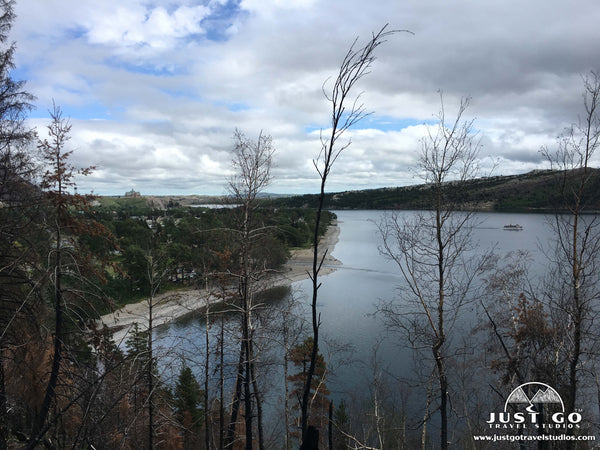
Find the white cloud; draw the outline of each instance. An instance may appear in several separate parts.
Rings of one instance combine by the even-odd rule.
[[[129,6],[120,6],[111,14],[101,15],[95,19],[93,14],[87,24],[88,31],[87,36],[91,44],[104,44],[109,45],[123,52],[136,51],[148,47],[153,50],[166,50],[171,48],[175,45],[174,40],[196,34],[204,33],[204,29],[200,26],[201,21],[207,17],[210,12],[209,8],[201,5],[195,7],[181,6],[171,13],[161,6],[148,10],[140,4]]]
[[[219,193],[224,191],[233,131],[237,127],[253,138],[261,130],[272,135],[276,149],[274,190],[300,192],[316,191],[316,174],[311,162],[320,146],[316,129],[329,126],[330,107],[320,91],[324,80],[335,75],[345,51],[358,34],[361,43],[388,21],[391,28],[412,30],[415,34],[399,33],[379,48],[371,73],[357,87],[368,110],[376,113],[350,134],[354,143],[335,165],[330,189],[346,189],[415,183],[411,173],[423,122],[430,121],[440,108],[437,90],[442,88],[449,115],[462,96],[472,96],[470,114],[484,141],[484,154],[500,158],[504,171],[518,172],[542,166],[538,147],[553,144],[556,135],[581,111],[581,74],[595,68],[597,31],[600,13],[593,0],[585,0],[575,8],[570,1],[541,2],[493,1],[489,2],[393,0],[367,3],[357,0],[240,1],[212,0],[201,3],[185,0],[155,1],[73,0],[19,0],[13,36],[18,46],[16,60],[32,92],[39,98],[37,117],[42,117],[53,99],[73,117],[73,140],[77,161],[100,166],[95,175],[81,182],[83,188],[105,193],[120,193],[134,186],[143,192]]]

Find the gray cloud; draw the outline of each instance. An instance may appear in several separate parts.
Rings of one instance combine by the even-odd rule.
[[[81,189],[116,195],[133,187],[146,193],[223,193],[229,171],[233,129],[238,128],[252,138],[262,131],[271,134],[276,147],[273,192],[314,192],[318,188],[312,161],[320,149],[317,128],[329,126],[329,107],[320,90],[324,81],[335,74],[343,55],[357,35],[362,42],[387,22],[393,29],[407,29],[415,34],[398,33],[380,48],[372,72],[359,86],[366,107],[375,114],[348,135],[354,143],[335,165],[329,189],[340,190],[416,183],[412,174],[423,126],[440,108],[438,89],[442,89],[448,115],[453,113],[461,97],[472,96],[469,118],[473,117],[483,142],[483,156],[500,162],[504,174],[545,167],[538,148],[554,144],[556,136],[581,113],[581,75],[597,67],[599,10],[593,0],[584,0],[575,5],[568,0],[467,2],[383,0],[379,2],[302,0],[274,1],[244,0],[240,2],[208,1],[202,5],[186,0],[157,1],[55,0],[40,3],[33,0],[19,0],[13,38],[18,42],[17,64],[40,103],[32,123],[42,129],[44,113],[53,98],[72,117],[74,158],[77,164],[98,166],[96,174],[80,181]]]

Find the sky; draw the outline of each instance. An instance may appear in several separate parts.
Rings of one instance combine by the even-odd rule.
[[[408,185],[422,182],[415,172],[422,138],[440,110],[440,91],[446,116],[452,119],[462,98],[472,99],[463,118],[472,120],[481,144],[482,174],[507,175],[549,168],[539,148],[556,146],[556,137],[583,114],[582,77],[600,67],[600,4],[595,0],[376,0],[43,0],[17,0],[15,21],[10,37],[17,45],[13,77],[27,81],[27,88],[37,99],[28,121],[43,136],[54,101],[72,125],[70,148],[75,166],[96,166],[94,173],[78,180],[79,191],[118,196],[133,188],[145,195],[224,194],[232,173],[231,162],[235,128],[254,141],[260,133],[271,135],[275,151],[269,193],[315,193],[320,187],[313,161],[320,149],[319,133],[329,130],[331,106],[323,94],[354,39],[360,46],[385,25],[399,31],[378,48],[370,74],[361,80],[355,91],[371,114],[344,135],[352,142],[335,163],[328,182],[328,192]]]

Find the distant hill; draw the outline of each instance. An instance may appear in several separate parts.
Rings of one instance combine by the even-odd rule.
[[[157,209],[162,210],[173,207],[185,206],[195,206],[211,204],[218,204],[227,203],[227,198],[223,196],[191,195],[166,195],[164,196],[140,195],[135,197],[129,196],[106,196],[101,198],[102,207],[119,209],[126,208],[135,209],[144,208]]]
[[[135,207],[144,207],[153,208],[161,210],[174,207],[182,207],[230,204],[232,201],[232,197],[222,195],[218,196],[206,195],[166,195],[162,196],[150,195],[143,195],[139,194],[135,196],[109,196],[103,197],[102,202],[103,206],[108,207]],[[266,199],[290,198],[292,194],[260,193],[257,198]]]
[[[482,211],[521,212],[551,212],[560,207],[562,200],[560,194],[564,173],[547,170],[539,170],[520,175],[487,177],[461,182],[448,182],[447,198],[454,203],[458,209]],[[364,190],[339,192],[326,194],[325,209],[432,209],[432,190],[426,185],[403,186]],[[231,203],[231,197],[194,195],[146,196],[136,197],[103,197],[100,202],[105,209],[125,209],[137,212],[146,209],[161,209]],[[315,194],[295,195],[281,195],[269,193],[261,196],[265,205],[276,207],[301,208],[306,207],[315,208],[319,197]],[[600,212],[600,169],[589,169],[590,178],[585,194],[585,209],[589,212]],[[567,172],[565,179],[567,183],[572,182],[577,178],[577,171]]]
[[[520,175],[479,178],[463,182],[448,182],[447,198],[454,203],[458,209],[485,211],[539,212],[554,211],[561,203],[560,187],[564,173],[549,170],[543,171],[539,170]],[[433,206],[431,189],[426,185],[416,185],[414,186],[385,188],[355,191],[349,191],[326,194],[325,209],[429,209]],[[586,211],[600,211],[600,169],[590,169],[590,179],[585,194]],[[315,193],[272,200],[268,204],[283,207],[316,207],[318,197]],[[567,183],[574,180],[578,172],[569,172],[566,178]]]

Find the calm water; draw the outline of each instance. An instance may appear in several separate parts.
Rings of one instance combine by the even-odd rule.
[[[353,391],[369,382],[372,373],[374,345],[381,340],[378,352],[379,367],[394,375],[405,376],[412,365],[413,354],[398,336],[387,333],[380,319],[374,313],[379,302],[396,298],[398,294],[398,286],[404,282],[396,266],[379,253],[380,238],[376,225],[384,213],[379,211],[337,211],[340,230],[339,240],[332,254],[344,264],[337,271],[321,279],[323,284],[319,292],[319,310],[321,315],[323,343],[322,350],[333,372],[329,379],[328,384],[334,398],[351,395]],[[473,231],[473,239],[477,244],[477,252],[482,254],[492,248],[501,254],[517,250],[528,250],[533,257],[532,268],[539,273],[543,270],[544,260],[540,248],[548,245],[551,235],[546,216],[526,214],[477,213],[476,217],[478,225]],[[204,323],[201,318],[186,318],[160,330],[158,334],[164,348],[169,349],[164,364],[166,373],[175,372],[180,366],[180,356],[193,359],[201,368],[201,359],[204,352]],[[310,300],[311,284],[309,279],[294,284],[292,288],[296,296],[307,305]],[[272,399],[280,399],[283,386],[282,368],[273,367],[271,375],[273,380]],[[522,231],[503,231],[504,224],[518,224],[524,226]],[[232,363],[236,362],[238,348],[232,348],[228,360]],[[218,326],[211,330],[211,339],[216,340]],[[274,400],[273,409],[280,407],[280,400]],[[346,346],[346,351],[337,350],[337,346]],[[415,214],[411,212],[402,212],[406,215]]]
[[[373,349],[378,338],[386,337],[379,350],[382,365],[398,375],[404,375],[412,357],[412,352],[399,342],[398,336],[390,336],[385,330],[380,318],[373,314],[379,302],[398,298],[398,289],[404,282],[395,263],[382,256],[378,249],[382,241],[376,225],[385,213],[380,211],[336,211],[340,225],[339,241],[332,254],[344,264],[340,269],[324,278],[319,297],[323,335],[338,342],[351,344],[355,350],[353,354],[358,363],[346,365],[337,378],[334,388],[342,393],[354,390],[352,386],[369,376]],[[523,214],[477,213],[476,218],[477,227],[473,230],[473,240],[477,248],[477,253],[482,254],[492,249],[501,254],[519,250],[529,251],[532,257],[531,269],[535,274],[543,271],[545,260],[541,248],[548,247],[551,234],[546,216],[541,215]],[[295,284],[306,293],[312,292],[309,279]],[[509,231],[502,229],[505,224],[519,224],[523,226],[523,231]],[[401,212],[409,217],[413,212]]]

